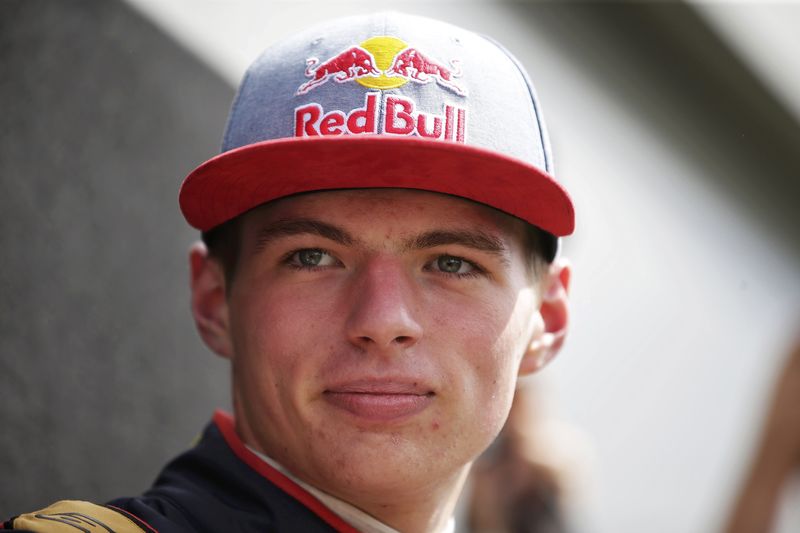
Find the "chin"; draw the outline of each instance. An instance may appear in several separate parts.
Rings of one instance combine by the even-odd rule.
[[[336,450],[324,450],[323,465],[318,465],[317,473],[325,472],[325,479],[317,482],[335,494],[339,493],[347,499],[350,494],[358,495],[371,494],[379,495],[418,491],[421,486],[445,483],[459,479],[462,472],[483,449],[469,450],[454,446],[455,439],[445,445],[432,443],[428,441],[418,442],[404,435],[388,433],[382,434],[361,434],[357,441]]]

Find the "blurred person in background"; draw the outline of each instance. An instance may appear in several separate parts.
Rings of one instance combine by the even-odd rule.
[[[800,338],[791,350],[774,386],[770,406],[764,421],[759,443],[725,529],[726,533],[742,533],[767,532],[773,526],[781,493],[791,475],[800,472]]]
[[[590,450],[582,433],[547,413],[546,390],[539,382],[526,382],[518,388],[507,422],[494,444],[478,459],[471,473],[469,497],[467,507],[469,532],[478,533],[565,533],[573,530],[570,526],[570,508],[585,481]]]

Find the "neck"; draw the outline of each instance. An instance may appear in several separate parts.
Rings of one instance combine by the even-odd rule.
[[[450,479],[433,487],[415,487],[406,493],[400,492],[374,494],[356,499],[344,497],[345,500],[373,516],[396,530],[411,533],[430,533],[443,531],[454,513],[456,505],[471,466],[467,464]]]

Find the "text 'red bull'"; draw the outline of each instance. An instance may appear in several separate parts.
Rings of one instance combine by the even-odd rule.
[[[417,110],[414,100],[397,95],[386,95],[382,104],[385,111],[383,115],[384,119],[379,123],[377,110],[380,93],[367,93],[365,107],[354,109],[347,113],[339,110],[333,110],[326,113],[320,104],[312,103],[295,109],[295,136],[336,136],[346,134],[372,134],[376,133],[409,136],[415,135],[420,137],[465,143],[466,125],[466,110],[452,105],[444,105],[444,114],[440,115]]]

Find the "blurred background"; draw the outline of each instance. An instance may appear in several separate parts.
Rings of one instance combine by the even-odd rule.
[[[563,246],[574,265],[572,332],[562,355],[533,380],[546,395],[549,415],[576,430],[578,490],[568,509],[576,530],[604,533],[719,531],[727,517],[757,444],[773,381],[800,329],[800,39],[800,5],[789,3],[587,3],[476,1],[377,2],[221,0],[0,0],[0,473],[0,519],[65,498],[101,500],[138,493],[150,484],[165,460],[186,448],[216,407],[229,405],[227,366],[201,346],[189,317],[186,249],[197,236],[180,217],[176,197],[182,177],[217,151],[230,101],[247,64],[266,46],[321,19],[389,8],[436,17],[497,38],[525,64],[539,92],[554,145],[557,171],[576,202],[577,231]],[[800,531],[800,479],[796,475],[783,492],[774,532]]]

